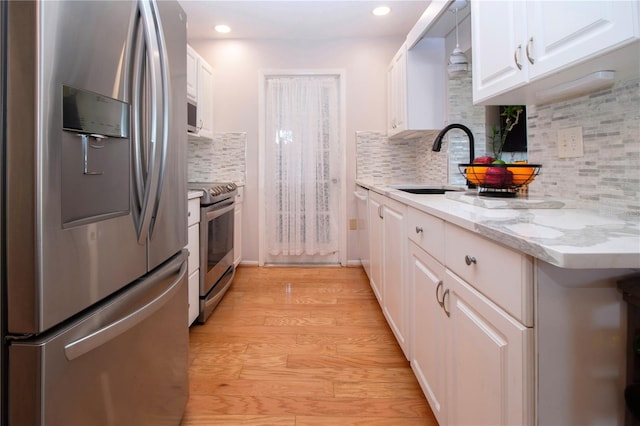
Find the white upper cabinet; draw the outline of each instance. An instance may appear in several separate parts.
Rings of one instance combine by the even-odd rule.
[[[195,133],[190,133],[188,136],[205,139],[213,139],[213,68],[196,52],[187,44],[187,97],[197,102],[197,129]]]
[[[202,138],[211,139],[213,138],[213,69],[204,60],[200,59],[198,63],[198,95],[197,99],[198,113],[198,136]]]
[[[424,38],[409,50],[405,43],[396,54],[389,65],[387,74],[388,110],[387,133],[389,137],[413,137],[420,131],[440,129],[444,126],[446,101],[445,96],[445,82],[446,74],[445,67],[444,38]]]
[[[639,38],[638,1],[592,1],[588,2],[531,0],[526,2],[518,1],[471,1],[473,72],[473,89],[474,103],[493,104],[529,104],[544,103],[548,98],[547,89],[563,85],[599,71],[615,70],[618,78],[624,78],[637,71],[639,58],[637,44]],[[579,95],[579,85],[574,93]]]
[[[197,101],[197,77],[198,55],[191,47],[192,46],[187,45],[187,96],[189,99]]]

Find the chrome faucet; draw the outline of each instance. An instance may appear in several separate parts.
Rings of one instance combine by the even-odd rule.
[[[461,124],[454,123],[448,125],[440,131],[440,132],[436,137],[433,145],[432,150],[438,152],[441,150],[442,140],[446,133],[447,133],[452,129],[459,129],[465,132],[468,138],[469,142],[469,163],[472,164],[475,157],[474,142],[474,138],[471,130],[467,127]],[[469,188],[476,188],[475,184],[467,180],[467,184]]]

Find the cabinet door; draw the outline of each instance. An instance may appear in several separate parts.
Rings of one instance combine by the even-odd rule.
[[[199,314],[199,269],[189,275],[188,280],[188,300],[189,304],[188,311],[188,325],[190,326],[197,318]]]
[[[410,362],[411,366],[439,424],[443,426],[447,424],[446,385],[446,336],[445,331],[447,317],[437,300],[442,297],[443,289],[444,266],[417,246],[413,242],[409,243],[410,250],[408,276],[411,290],[412,316],[411,332],[412,338]]]
[[[370,247],[370,267],[371,273],[370,280],[373,291],[382,306],[383,300],[382,273],[382,258],[383,236],[383,224],[381,216],[382,203],[376,194],[371,191],[369,201]]]
[[[387,86],[388,100],[388,126],[387,130],[388,136],[394,135],[406,129],[406,88],[407,84],[406,75],[406,47],[403,45],[393,58],[388,70]]]
[[[198,136],[204,138],[213,139],[213,70],[207,63],[199,59],[198,72],[198,125],[199,129]]]
[[[635,38],[638,24],[637,6],[631,1],[588,1],[584,2],[566,1],[539,1],[525,1],[527,9],[527,33],[525,43],[529,44],[530,54],[534,63],[530,68],[529,79],[533,79],[608,50]]]
[[[471,1],[471,8],[473,80],[473,101],[477,102],[510,89],[523,85],[527,80],[526,48],[523,44],[526,29],[525,2],[519,1]]]
[[[199,224],[197,223],[188,227],[188,243],[187,248],[189,252],[188,259],[188,273],[191,274],[199,268],[200,260],[199,256],[200,252],[199,238],[200,232]]]
[[[389,199],[384,203],[383,212],[384,232],[382,281],[384,288],[383,310],[390,326],[403,350],[408,358],[409,352],[407,302],[406,285],[403,272],[404,250],[407,243],[404,220],[406,207]]]
[[[187,97],[193,100],[197,101],[197,83],[198,61],[198,56],[196,52],[187,44]]]
[[[447,400],[449,404],[448,416],[450,425],[533,425],[533,329],[526,328],[454,274],[447,269],[445,276],[445,288],[450,290],[444,304],[450,312],[448,331],[448,349]]]
[[[234,213],[234,263],[237,267],[241,260],[242,254],[242,202],[236,202]]]

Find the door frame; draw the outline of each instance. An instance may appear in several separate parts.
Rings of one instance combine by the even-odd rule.
[[[342,69],[267,69],[259,71],[258,110],[258,133],[259,154],[258,159],[258,198],[259,210],[258,239],[259,243],[258,252],[258,263],[260,267],[265,265],[266,252],[264,231],[265,227],[265,199],[264,195],[265,185],[265,161],[266,153],[265,145],[266,141],[265,132],[266,123],[265,118],[266,109],[265,100],[266,78],[276,76],[335,76],[339,77],[340,127],[340,134],[342,145],[341,150],[340,175],[338,215],[339,239],[338,243],[340,252],[338,258],[341,266],[345,266],[347,262],[347,230],[346,176],[347,137],[346,126],[346,71]]]

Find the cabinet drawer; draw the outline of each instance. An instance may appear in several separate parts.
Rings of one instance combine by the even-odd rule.
[[[531,258],[452,224],[447,223],[445,227],[445,266],[514,317],[527,326],[533,326],[533,264]]]
[[[191,226],[199,222],[200,218],[200,198],[195,198],[188,201],[188,226]]]
[[[199,268],[199,224],[196,223],[188,228],[188,243],[187,247],[189,251],[188,264],[188,273],[190,274]]]
[[[407,218],[407,234],[411,240],[440,262],[444,264],[444,221],[440,219],[412,208],[409,208]]]

